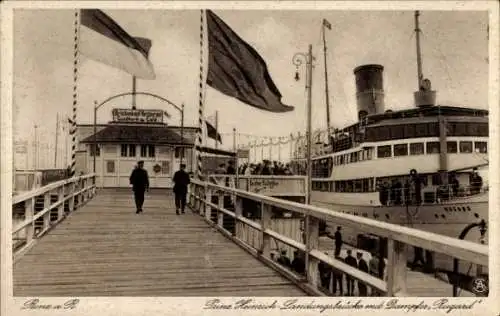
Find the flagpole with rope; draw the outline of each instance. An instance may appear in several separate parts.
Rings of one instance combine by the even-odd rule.
[[[77,91],[78,69],[78,62],[79,52],[78,48],[79,36],[79,9],[76,9],[74,15],[74,47],[73,70],[73,96],[72,119],[72,126],[70,130],[70,134],[72,137],[72,158],[70,170],[70,177],[73,177],[75,175],[76,159],[76,133],[77,125],[76,127],[77,113]]]
[[[202,159],[201,155],[202,137],[203,132],[204,112],[204,96],[203,98],[204,90],[204,67],[203,69],[204,61],[204,52],[203,48],[204,40],[204,18],[205,10],[201,9],[200,12],[200,65],[199,88],[199,106],[198,110],[199,120],[199,125],[198,134],[196,140],[196,152],[197,162],[196,177],[201,180],[202,176]]]

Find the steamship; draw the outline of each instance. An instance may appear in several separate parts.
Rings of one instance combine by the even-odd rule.
[[[311,204],[355,215],[481,243],[487,243],[486,225],[488,221],[488,110],[436,104],[436,91],[432,90],[430,81],[422,76],[419,39],[418,11],[416,17],[418,77],[418,91],[414,92],[414,107],[394,112],[384,109],[383,66],[375,64],[363,65],[354,69],[358,116],[358,122],[329,134],[329,141],[312,158],[312,181]],[[360,233],[343,226],[343,240],[354,245],[359,244]],[[452,261],[447,259],[445,263],[435,263],[441,268],[450,271]],[[328,230],[335,229],[335,223],[328,223]]]

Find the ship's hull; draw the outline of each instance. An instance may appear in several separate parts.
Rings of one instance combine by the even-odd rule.
[[[332,201],[338,201],[340,197],[334,197],[335,193],[325,192],[311,192],[312,204],[328,209],[340,210],[345,213],[351,214],[417,229],[451,237],[458,238],[469,224],[478,223],[483,220],[488,224],[488,197],[486,193],[451,202],[416,206],[381,206],[345,204],[340,207]],[[453,271],[453,258],[439,254],[434,254],[434,268],[443,271]],[[349,227],[342,227],[342,234],[344,242],[354,246],[358,245],[358,235],[366,233]],[[464,240],[480,243],[481,234],[479,227],[475,227],[466,234]],[[459,268],[459,273],[474,275],[476,269],[470,268],[470,264],[460,263]],[[327,222],[327,230],[334,234],[337,224],[333,222]],[[413,247],[408,247],[408,261],[413,261]],[[488,244],[488,233],[486,233],[483,242]],[[363,201],[363,196],[358,199]]]

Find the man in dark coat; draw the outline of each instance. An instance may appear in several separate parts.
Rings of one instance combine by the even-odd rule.
[[[366,273],[369,273],[369,269],[367,261],[364,259],[361,252],[357,252],[358,266],[359,270]],[[358,283],[359,296],[363,297],[367,296],[367,285],[362,282],[358,281],[357,283]]]
[[[189,174],[185,172],[186,164],[181,164],[180,169],[175,173],[173,178],[174,186],[173,190],[175,195],[176,214],[179,215],[179,209],[183,213],[185,213],[186,198],[188,186],[190,183],[190,179]]]
[[[132,172],[130,178],[130,183],[133,188],[134,196],[136,207],[136,214],[143,212],[142,208],[144,201],[144,193],[149,190],[149,180],[147,170],[143,169],[144,163],[143,161],[139,161],[137,166]]]
[[[347,294],[347,296],[353,296],[354,294],[354,279],[346,273]],[[347,251],[347,256],[345,259],[345,263],[350,266],[356,268],[358,268],[356,258],[352,257],[352,252],[349,248]]]

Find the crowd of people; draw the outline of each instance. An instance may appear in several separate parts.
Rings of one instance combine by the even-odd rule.
[[[239,166],[239,174],[246,175],[293,175],[292,169],[291,169],[289,164],[284,164],[283,162],[264,160],[262,162],[256,163],[246,163]]]

